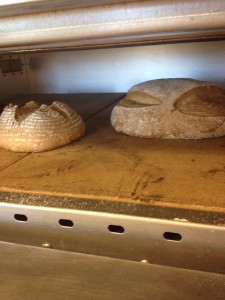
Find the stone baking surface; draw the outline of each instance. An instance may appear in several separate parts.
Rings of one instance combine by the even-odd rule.
[[[86,122],[87,130],[85,136],[75,143],[50,151],[42,153],[30,154],[0,172],[0,192],[15,192],[25,194],[33,194],[107,201],[116,201],[122,203],[141,203],[145,205],[170,206],[181,208],[225,211],[225,163],[224,159],[225,143],[225,137],[220,138],[200,140],[172,140],[144,139],[127,136],[114,131],[110,124],[111,106],[95,115]],[[95,100],[97,96],[91,95],[89,99]],[[48,201],[55,201],[53,197]]]

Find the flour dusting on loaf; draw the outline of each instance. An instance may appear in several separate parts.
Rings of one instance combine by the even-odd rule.
[[[111,115],[111,123],[115,130],[130,135],[138,137],[174,139],[195,139],[219,137],[225,135],[225,96],[224,89],[218,84],[190,79],[159,79],[142,83],[135,86],[130,89],[127,94],[114,108]]]
[[[17,152],[40,152],[56,148],[67,144],[77,139],[84,134],[85,126],[82,118],[70,107],[67,104],[56,101],[49,105],[41,104],[35,101],[31,101],[21,107],[17,105],[9,105],[5,107],[0,117],[0,147]]]

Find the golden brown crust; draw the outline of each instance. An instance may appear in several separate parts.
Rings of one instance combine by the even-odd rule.
[[[3,111],[0,117],[0,147],[17,152],[41,152],[59,147],[69,143],[77,139],[84,134],[85,127],[84,122],[78,114],[71,108],[67,104],[59,102],[54,102],[49,106],[32,101],[31,101],[21,107],[9,105]]]

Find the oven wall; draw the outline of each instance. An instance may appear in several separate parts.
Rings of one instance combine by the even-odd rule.
[[[224,70],[225,54],[225,41],[213,41],[211,42],[200,42],[173,44],[141,46],[119,48],[86,50],[46,53],[34,53],[26,55],[26,60],[30,89],[31,93],[73,93],[86,92],[90,93],[95,92],[126,92],[133,85],[146,80],[161,78],[185,77],[218,82],[225,86],[225,74]]]
[[[20,55],[23,63],[23,73],[19,73],[3,75],[0,68],[0,90],[1,95],[0,100],[10,100],[15,97],[30,93],[36,94],[43,93],[77,93],[81,92],[85,93],[104,92],[125,92],[133,85],[144,81],[158,78],[181,77],[189,77],[201,80],[205,80],[219,82],[225,86],[225,74],[224,70],[225,54],[225,41],[214,41],[210,42],[201,42],[173,44],[141,46],[105,49],[86,50],[44,53],[32,53]],[[9,58],[9,55],[3,55],[1,59]]]
[[[7,55],[0,55],[0,64],[1,66],[1,61],[14,59],[15,58],[20,58],[22,63],[22,71],[20,72],[10,73],[4,74],[2,73],[2,69],[0,67],[0,102],[3,101],[8,100],[8,101],[12,100],[17,97],[30,93],[28,77],[27,76],[27,72],[26,68],[24,55],[19,54],[15,54],[11,55],[5,54]]]

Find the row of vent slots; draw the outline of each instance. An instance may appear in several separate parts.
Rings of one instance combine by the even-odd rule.
[[[175,241],[180,241],[182,240],[182,236],[180,233],[170,232],[164,232],[163,236],[166,240]],[[108,229],[111,233],[123,234],[125,231],[124,227],[119,225],[110,225],[109,224]],[[59,219],[58,223],[59,223],[60,226],[65,227],[72,228],[74,225],[73,221],[68,219]],[[14,217],[15,220],[21,222],[26,222],[28,221],[28,217],[26,215],[22,214],[15,214]]]

